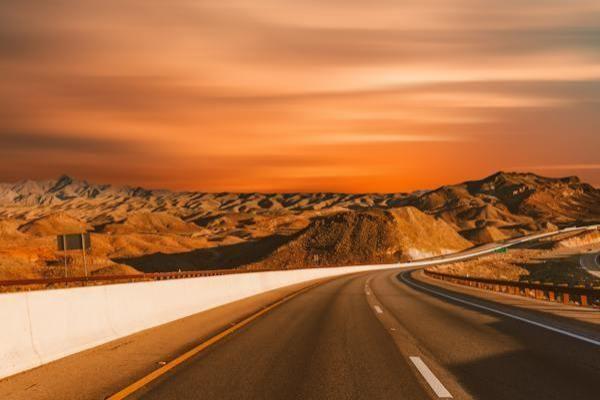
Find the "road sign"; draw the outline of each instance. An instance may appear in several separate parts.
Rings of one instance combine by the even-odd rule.
[[[89,232],[82,232],[84,233],[69,234],[57,235],[57,244],[58,250],[64,252],[65,266],[65,277],[67,277],[67,250],[81,250],[83,257],[84,273],[87,278],[87,272],[86,251],[89,251],[91,248],[91,241]]]
[[[59,251],[72,250],[91,250],[91,241],[89,231],[84,233],[57,235],[57,245]]]

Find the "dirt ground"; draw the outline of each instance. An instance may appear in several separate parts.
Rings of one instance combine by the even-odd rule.
[[[558,284],[565,283],[571,285],[585,285],[600,286],[600,279],[592,275],[579,264],[581,255],[590,252],[600,251],[600,233],[594,232],[586,234],[542,241],[535,244],[511,248],[505,253],[498,253],[470,261],[460,262],[434,268],[434,270],[446,273],[475,277],[521,281],[537,281]]]

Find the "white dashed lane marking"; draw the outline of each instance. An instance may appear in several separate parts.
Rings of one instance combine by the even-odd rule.
[[[422,360],[420,357],[415,356],[411,356],[410,359],[437,396],[440,398],[451,398],[453,397],[450,393]]]

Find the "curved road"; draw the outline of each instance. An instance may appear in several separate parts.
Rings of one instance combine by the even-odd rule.
[[[432,399],[440,398],[521,399],[593,399],[600,393],[600,345],[587,342],[431,293],[420,288],[429,285],[414,280],[410,274],[399,270],[388,270],[341,277],[307,291],[272,310],[136,392],[132,398],[155,399]],[[452,293],[452,296],[469,299],[467,295]]]
[[[600,251],[595,253],[591,253],[585,254],[580,257],[580,263],[581,267],[587,270],[591,274],[595,276],[600,278]]]

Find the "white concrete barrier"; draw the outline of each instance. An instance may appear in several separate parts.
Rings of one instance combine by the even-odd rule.
[[[431,265],[474,257],[492,252],[498,249],[549,235],[543,234],[517,240],[432,260],[398,264],[306,269],[247,273],[173,280],[130,283],[63,289],[0,294],[0,378],[17,373],[124,336],[267,291],[317,279],[365,271]]]
[[[374,269],[397,268],[397,264],[369,266],[311,269],[234,274],[209,277],[143,282],[13,293],[0,295],[0,377],[5,377],[124,336],[267,291],[315,279]]]

